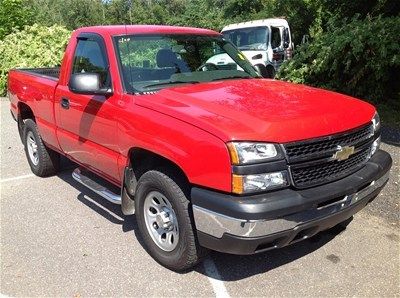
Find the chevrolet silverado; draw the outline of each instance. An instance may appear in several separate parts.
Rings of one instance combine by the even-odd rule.
[[[13,69],[9,72],[8,91],[12,115],[16,121],[32,173],[42,177],[58,173],[61,154],[80,165],[72,173],[73,178],[105,199],[120,205],[125,215],[135,214],[143,244],[151,256],[165,267],[178,271],[190,268],[199,262],[209,249],[234,254],[251,254],[285,246],[308,238],[320,232],[345,222],[375,198],[387,182],[392,162],[390,155],[380,149],[380,120],[375,108],[366,102],[341,94],[291,83],[263,78],[240,51],[219,33],[204,29],[168,26],[100,26],[81,28],[73,32],[60,68]],[[221,65],[208,62],[214,55],[227,55],[235,63]]]

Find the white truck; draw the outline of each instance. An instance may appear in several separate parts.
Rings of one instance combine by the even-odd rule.
[[[276,72],[284,60],[292,58],[294,47],[292,40],[290,28],[288,23],[285,19],[279,18],[266,19],[251,21],[228,25],[223,28],[221,32],[226,39],[230,40],[257,69],[263,77],[273,78]],[[216,65],[220,70],[228,67],[234,61],[230,61],[229,56],[225,54],[217,54],[206,62]]]

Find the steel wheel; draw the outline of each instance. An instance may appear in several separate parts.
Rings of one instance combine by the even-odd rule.
[[[168,268],[176,271],[180,271],[194,267],[208,251],[199,246],[197,241],[195,231],[195,225],[192,219],[190,202],[182,189],[186,190],[189,195],[187,182],[175,172],[162,169],[165,173],[157,170],[150,170],[146,172],[139,178],[137,188],[135,194],[135,211],[137,223],[143,246],[156,261]]]
[[[158,191],[152,191],[145,197],[144,207],[144,211],[146,227],[151,237],[158,247],[165,251],[172,251],[177,246],[179,239],[179,232],[177,220],[175,212],[173,209],[171,204],[167,198]]]
[[[31,161],[34,165],[38,165],[39,161],[38,150],[38,148],[35,137],[32,131],[29,131],[27,134],[27,146],[29,157]]]

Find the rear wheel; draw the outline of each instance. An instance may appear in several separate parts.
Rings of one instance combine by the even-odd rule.
[[[18,130],[21,142],[24,143],[24,130],[25,128],[23,119],[19,116],[18,116],[17,120]]]
[[[58,172],[59,166],[60,157],[58,153],[46,147],[41,138],[38,131],[36,123],[32,119],[27,119],[24,123],[23,142],[26,155],[31,169],[34,174],[38,176],[43,177],[53,175]]]
[[[191,214],[191,207],[188,199],[184,192],[183,187],[179,186],[174,175],[164,173],[152,170],[143,174],[139,180],[137,190],[135,197],[135,207],[138,226],[145,245],[149,253],[157,262],[170,269],[176,271],[180,271],[191,268],[198,263],[201,259],[206,254],[207,250],[199,246],[196,238],[194,226]]]

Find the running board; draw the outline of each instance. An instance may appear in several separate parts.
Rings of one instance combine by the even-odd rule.
[[[115,204],[121,204],[121,196],[116,194],[100,184],[88,177],[83,174],[80,168],[76,168],[72,173],[72,175],[73,179],[85,186],[91,190],[105,199]]]

